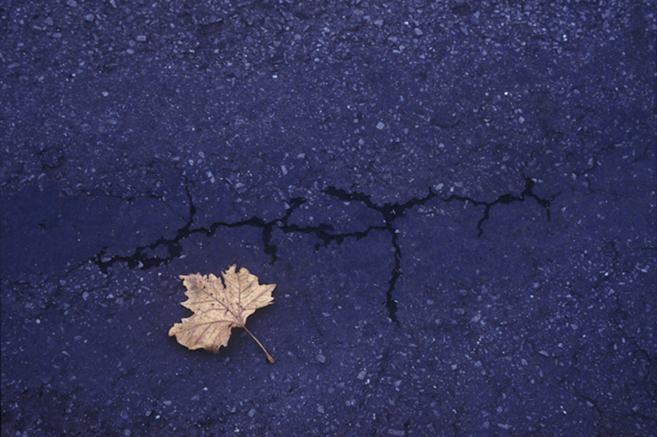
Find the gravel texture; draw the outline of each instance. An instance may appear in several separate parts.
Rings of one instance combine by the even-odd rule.
[[[0,6],[0,179],[3,436],[118,435],[128,436],[301,435],[341,436],[582,435],[652,436],[657,428],[657,195],[656,18],[654,1],[476,2],[472,1],[338,2],[305,1],[143,2],[65,0],[46,4],[27,0]],[[180,274],[219,273],[233,264],[247,268],[264,283],[277,283],[273,304],[249,317],[248,327],[277,359],[272,366],[246,332],[237,329],[219,356],[183,348],[167,335],[170,326],[191,314],[178,304],[185,299]]]

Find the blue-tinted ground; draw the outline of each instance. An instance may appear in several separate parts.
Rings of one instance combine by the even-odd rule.
[[[214,4],[68,0],[57,3],[11,2],[0,7],[1,120],[0,175],[2,243],[2,435],[186,435],[321,435],[358,436],[575,435],[645,436],[657,434],[657,337],[655,36],[657,29],[654,1],[472,2],[328,2],[228,1]],[[249,328],[277,359],[272,366],[244,330],[237,330],[219,356],[185,349],[166,335],[171,326],[190,313],[178,304],[186,298],[179,274],[218,273],[233,264],[247,268],[265,283],[276,283],[275,303],[250,317]]]

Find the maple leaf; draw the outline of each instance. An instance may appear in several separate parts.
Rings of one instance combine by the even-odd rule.
[[[203,348],[217,355],[221,346],[226,347],[233,327],[243,328],[257,343],[265,353],[269,362],[274,364],[274,359],[250,331],[245,326],[247,318],[259,308],[267,306],[273,302],[272,292],[276,286],[275,284],[259,284],[257,277],[249,273],[245,267],[236,272],[236,265],[232,265],[227,271],[222,273],[223,281],[219,278],[212,274],[207,275],[193,274],[180,276],[186,289],[188,300],[180,304],[194,312],[192,317],[182,319],[182,323],[175,323],[169,332],[169,336],[176,336],[178,342],[191,350]]]

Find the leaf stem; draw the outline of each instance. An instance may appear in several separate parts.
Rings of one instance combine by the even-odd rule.
[[[269,362],[273,364],[275,362],[274,358],[270,355],[264,347],[259,341],[249,330],[245,325],[241,325],[246,331],[256,342],[265,353]]]

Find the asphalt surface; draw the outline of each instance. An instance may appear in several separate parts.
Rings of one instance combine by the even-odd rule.
[[[2,331],[2,436],[152,435],[529,436],[657,436],[656,50],[657,18],[654,1],[470,2],[346,2],[228,1],[218,4],[66,0],[58,3],[11,2],[0,5],[0,147]],[[180,274],[218,274],[233,264],[247,268],[264,283],[277,283],[273,304],[252,314],[247,325],[277,360],[271,364],[245,331],[237,329],[219,355],[187,350],[167,335],[169,328],[191,313],[179,305],[185,298]]]

